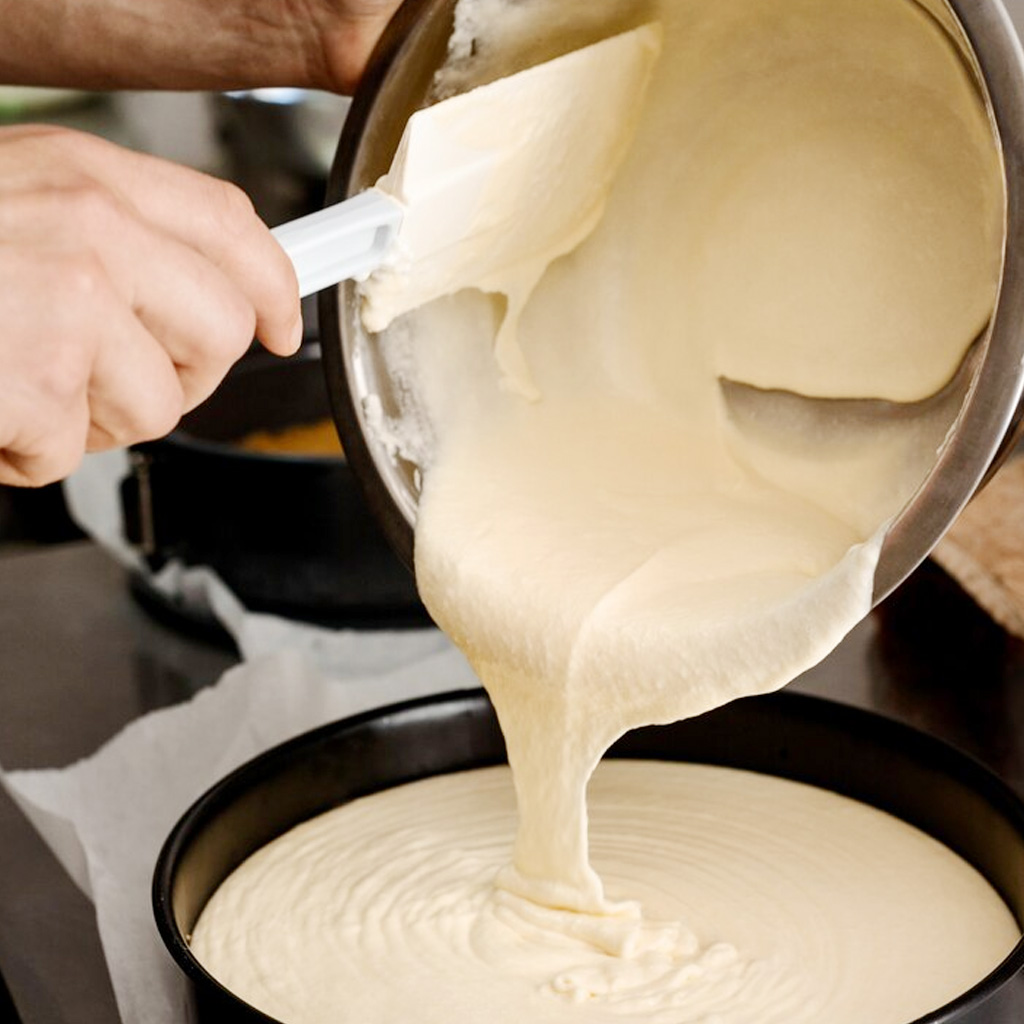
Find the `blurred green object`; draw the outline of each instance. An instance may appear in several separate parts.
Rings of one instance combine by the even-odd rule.
[[[0,86],[0,120],[8,123],[66,110],[86,104],[95,100],[97,94],[78,90],[20,86]]]

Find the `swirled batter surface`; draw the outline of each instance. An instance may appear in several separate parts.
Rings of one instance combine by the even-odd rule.
[[[705,766],[613,761],[600,765],[590,787],[591,857],[617,909],[599,917],[546,908],[495,889],[492,879],[511,855],[517,813],[509,770],[497,768],[427,780],[354,802],[299,827],[253,856],[215,895],[196,927],[192,949],[225,985],[285,1024],[451,1024],[457,1020],[501,1024],[639,1021],[680,1024],[906,1024],[970,987],[1011,949],[1020,933],[1008,911],[982,877],[946,848],[891,816],[824,791],[769,777]]]

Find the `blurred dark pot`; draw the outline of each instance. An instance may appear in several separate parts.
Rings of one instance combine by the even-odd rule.
[[[132,448],[133,471],[121,486],[126,537],[139,548],[154,572],[171,560],[212,567],[249,609],[329,625],[395,625],[428,623],[411,575],[393,554],[356,490],[347,461],[341,456],[260,453],[244,450],[232,442],[255,430],[273,430],[331,418],[317,346],[309,346],[288,362],[257,352],[240,362],[212,397],[186,417],[169,437]]]

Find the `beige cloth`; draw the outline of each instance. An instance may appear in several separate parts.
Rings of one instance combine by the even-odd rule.
[[[970,503],[934,551],[932,556],[1003,628],[1024,639],[1024,456],[1017,456],[1002,467],[988,484]]]

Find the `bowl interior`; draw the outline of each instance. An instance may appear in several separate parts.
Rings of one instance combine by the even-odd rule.
[[[905,0],[916,3],[941,27],[963,62],[989,112],[1004,157],[1007,225],[1002,284],[992,320],[965,355],[963,370],[950,383],[934,434],[938,451],[930,471],[888,529],[875,577],[874,599],[878,603],[923,560],[993,468],[1009,450],[1019,426],[1024,367],[1024,256],[1013,240],[1024,235],[1024,174],[1024,80],[1015,33],[1000,4],[949,0]],[[420,411],[407,385],[398,384],[388,362],[386,336],[367,335],[361,324],[356,287],[350,282],[320,294],[320,324],[332,407],[351,465],[376,517],[404,563],[412,565],[413,539],[421,480],[416,458],[395,448],[394,439],[411,423],[411,436],[421,434]],[[372,185],[389,166],[407,117],[427,101],[435,69],[443,62],[452,25],[454,0],[406,0],[379,52],[378,59],[347,120],[327,187],[327,201],[336,201]],[[608,12],[618,11],[616,0],[601,0]],[[377,429],[381,417],[388,429]]]

